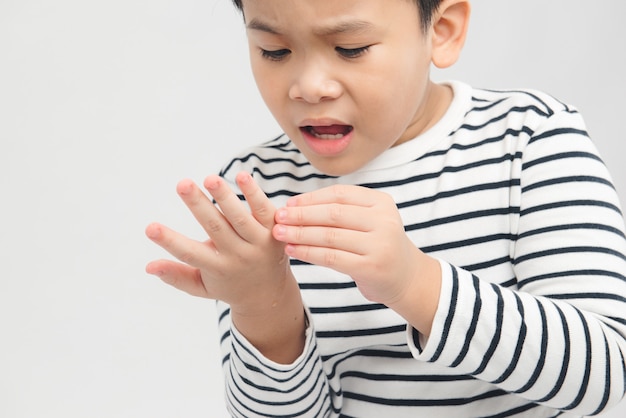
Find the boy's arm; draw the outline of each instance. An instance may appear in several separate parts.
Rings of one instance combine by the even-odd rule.
[[[275,414],[287,416],[323,416],[330,407],[328,388],[311,329],[306,329],[304,309],[298,285],[293,276],[282,244],[272,238],[271,229],[274,224],[274,207],[247,173],[237,175],[237,183],[250,207],[249,211],[220,177],[212,176],[205,181],[205,186],[216,202],[217,207],[191,181],[182,181],[177,191],[210,238],[207,242],[197,242],[158,224],[151,224],[146,231],[148,236],[181,261],[160,260],[150,263],[146,268],[149,273],[157,275],[165,282],[193,295],[216,299],[220,308],[220,326],[228,408],[233,417],[271,416]]]
[[[510,197],[519,207],[519,213],[512,223],[513,239],[510,256],[516,282],[506,287],[493,284],[463,269],[442,262],[443,282],[440,304],[428,342],[420,350],[418,338],[408,338],[415,342],[414,356],[420,360],[434,362],[494,384],[529,401],[580,415],[594,415],[618,403],[624,397],[626,377],[626,243],[623,218],[618,198],[607,171],[585,129],[582,119],[576,112],[562,111],[554,114],[536,130],[522,151],[519,190]]]
[[[521,185],[521,212],[510,256],[516,279],[516,287],[499,286],[442,261],[441,276],[424,255],[407,246],[391,205],[382,193],[351,186],[337,186],[296,197],[278,211],[274,237],[287,243],[286,250],[291,256],[312,263],[328,266],[351,276],[366,297],[396,309],[420,333],[412,333],[409,339],[415,358],[451,368],[460,374],[472,375],[535,403],[584,415],[596,413],[619,401],[625,392],[626,324],[626,243],[618,199],[605,168],[584,130],[579,116],[565,112],[552,117],[534,136],[524,152]],[[429,337],[423,348],[418,334]],[[470,246],[464,252],[478,251]]]
[[[230,304],[234,325],[265,355],[272,361],[290,363],[301,354],[304,344],[304,310],[297,284],[292,274],[281,243],[272,238],[271,231],[275,209],[247,172],[237,175],[237,183],[249,203],[250,212],[221,177],[211,176],[205,180],[205,187],[216,201],[215,205],[192,181],[181,181],[177,188],[178,193],[210,238],[204,242],[195,241],[159,224],[151,224],[146,231],[147,236],[181,261],[159,260],[151,263],[146,267],[147,272],[158,276],[165,282],[194,295],[225,301]]]

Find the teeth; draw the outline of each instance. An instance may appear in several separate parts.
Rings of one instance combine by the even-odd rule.
[[[345,135],[341,134],[320,134],[313,132],[313,134],[316,138],[321,139],[340,139]]]

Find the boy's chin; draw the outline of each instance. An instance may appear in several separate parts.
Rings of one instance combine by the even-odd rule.
[[[351,174],[357,171],[363,167],[365,163],[360,164],[347,158],[334,158],[330,159],[310,158],[307,155],[307,159],[313,167],[323,174],[334,177],[339,177]]]

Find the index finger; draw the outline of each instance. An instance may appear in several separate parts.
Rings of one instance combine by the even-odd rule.
[[[241,238],[248,242],[253,242],[263,237],[267,232],[267,227],[259,222],[257,218],[249,212],[247,208],[234,191],[229,188],[226,183],[221,177],[215,175],[207,177],[204,183],[205,186],[219,207],[221,212],[232,228]],[[247,198],[246,192],[251,193],[246,189],[250,189],[251,185],[238,182],[240,187],[243,187],[244,194]],[[254,200],[250,206],[252,211],[259,211],[258,207],[259,203]],[[273,220],[273,210],[270,215]],[[254,196],[257,200],[261,198]],[[248,183],[253,183],[251,179]]]
[[[239,187],[246,199],[250,208],[252,214],[257,221],[268,228],[272,227],[274,223],[274,214],[276,210],[274,206],[265,193],[254,180],[250,174],[246,172],[241,172],[237,174],[236,180]]]
[[[381,195],[375,191],[361,186],[347,185],[334,185],[325,188],[291,197],[287,201],[287,206],[308,206],[337,203],[340,204],[348,204],[358,206],[371,207],[378,203]]]

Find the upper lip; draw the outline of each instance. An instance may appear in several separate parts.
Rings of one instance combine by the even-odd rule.
[[[330,118],[316,118],[314,119],[308,119],[302,120],[299,124],[300,127],[313,126],[327,126],[338,125],[351,126],[351,125],[342,121],[336,119]]]

